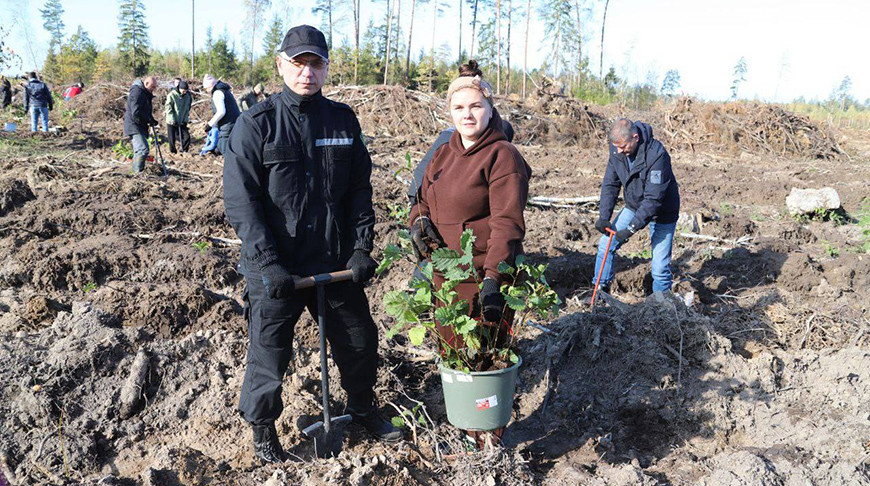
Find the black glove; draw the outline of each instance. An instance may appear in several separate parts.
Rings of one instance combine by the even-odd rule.
[[[603,234],[607,235],[607,229],[611,229],[611,223],[608,219],[600,218],[595,222],[595,228]]]
[[[616,232],[615,239],[619,245],[623,245],[635,232],[632,228],[626,228]]]
[[[157,127],[159,123],[157,120],[153,119],[149,122],[149,125],[153,127]]]
[[[360,249],[356,249],[347,264],[346,268],[352,270],[353,274],[353,282],[358,283],[364,283],[372,278],[378,265],[370,256],[370,252]]]
[[[419,217],[409,228],[413,249],[419,261],[429,257],[434,249],[445,246],[445,244],[432,223],[428,217]]]
[[[502,317],[505,304],[504,296],[501,294],[498,282],[492,278],[485,278],[483,282],[480,294],[483,316],[485,321],[499,323]]]
[[[295,286],[293,277],[285,267],[278,262],[274,262],[261,268],[262,276],[262,280],[269,297],[273,299],[282,299],[290,296]]]
[[[211,128],[212,128],[208,122],[207,122],[205,123],[204,124],[204,128],[203,128],[206,135],[210,132]]]

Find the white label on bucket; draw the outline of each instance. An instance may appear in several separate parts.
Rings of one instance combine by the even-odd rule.
[[[485,410],[496,407],[498,403],[497,394],[486,398],[476,399],[476,406],[478,410]]]
[[[453,379],[451,374],[446,373],[441,375],[444,382],[451,383],[453,383]]]
[[[473,382],[473,378],[472,375],[466,374],[456,374],[455,376],[457,381],[460,382],[464,382],[469,383]]]

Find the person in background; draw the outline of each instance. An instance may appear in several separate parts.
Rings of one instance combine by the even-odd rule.
[[[204,133],[208,134],[211,129],[215,127],[219,129],[218,143],[214,153],[223,154],[226,152],[227,144],[234,125],[241,112],[228,84],[215,78],[211,74],[206,74],[203,79],[203,87],[211,96],[211,104],[213,113],[213,117],[203,127]]]
[[[190,109],[192,102],[192,97],[189,91],[189,87],[186,81],[180,80],[176,87],[170,90],[165,102],[164,111],[169,147],[171,153],[176,153],[176,141],[180,141],[180,151],[183,153],[188,151],[190,144],[190,136],[188,126]]]
[[[8,78],[4,76],[0,76],[0,109],[4,109],[11,104],[12,96],[12,88],[11,83]]]
[[[83,91],[84,84],[80,82],[75,84],[74,84],[65,89],[63,93],[64,101],[67,102],[71,99],[79,94]]]
[[[30,111],[31,121],[31,132],[37,132],[39,118],[42,118],[43,133],[48,131],[48,117],[49,113],[53,108],[53,98],[50,90],[46,84],[39,80],[35,72],[30,72],[28,81],[24,88],[24,105],[25,111]]]
[[[124,121],[124,131],[126,135],[130,136],[134,152],[132,170],[134,174],[144,171],[145,162],[149,154],[148,135],[149,127],[157,126],[158,122],[153,116],[153,94],[157,86],[158,80],[157,76],[149,76],[132,83],[127,99]]]
[[[268,97],[268,94],[264,92],[264,88],[262,83],[257,83],[252,89],[245,92],[241,99],[241,107],[242,111],[246,111],[252,108],[264,99]]]
[[[616,232],[600,281],[600,289],[609,293],[614,274],[612,256],[633,234],[649,225],[652,252],[651,271],[653,280],[652,291],[659,292],[671,290],[673,277],[670,265],[674,235],[679,214],[680,202],[678,185],[673,173],[669,154],[661,142],[653,138],[652,127],[646,123],[620,118],[610,128],[608,138],[610,147],[609,158],[601,188],[599,218],[595,227],[604,235],[600,240],[595,266],[593,282],[599,281],[598,276],[607,248],[609,228]],[[621,189],[626,205],[611,223],[611,217]]]

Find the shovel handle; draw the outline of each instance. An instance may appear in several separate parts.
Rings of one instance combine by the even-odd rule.
[[[353,274],[352,270],[343,270],[335,272],[324,273],[306,277],[294,278],[294,289],[304,289],[313,287],[318,285],[350,280],[353,278]]]
[[[609,254],[609,250],[616,232],[610,228],[606,228],[607,233],[609,234],[609,238],[603,260],[600,268],[598,274],[596,281],[591,302],[591,307],[594,309],[595,304],[601,278],[606,261]]]

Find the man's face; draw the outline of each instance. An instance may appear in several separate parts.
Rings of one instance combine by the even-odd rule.
[[[633,133],[631,137],[626,140],[620,141],[616,141],[612,142],[618,153],[628,156],[633,156],[636,154],[637,148],[639,144],[639,137],[637,133]]]
[[[328,74],[328,61],[313,53],[303,53],[290,60],[286,59],[283,54],[279,54],[276,58],[276,65],[285,83],[293,92],[302,96],[308,96],[317,93],[323,86]]]
[[[157,86],[158,81],[157,77],[150,77],[145,79],[143,83],[146,90],[147,90],[152,93],[154,92]]]

